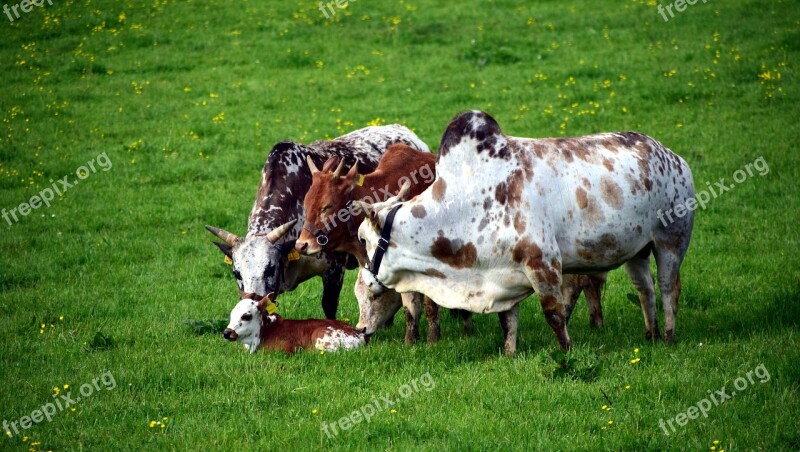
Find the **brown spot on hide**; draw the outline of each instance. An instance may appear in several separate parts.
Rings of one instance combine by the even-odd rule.
[[[508,185],[504,182],[503,182],[496,186],[495,193],[495,199],[501,204],[505,205],[508,199],[509,192]]]
[[[587,194],[585,190],[582,188],[578,187],[576,190],[576,198],[578,205],[580,209],[584,209],[587,208],[588,204]]]
[[[443,199],[446,192],[446,185],[447,185],[445,181],[441,179],[437,179],[433,184],[432,193],[434,200],[439,201]]]
[[[613,171],[614,169],[614,163],[610,159],[604,158],[603,160],[603,164],[609,171]]]
[[[616,209],[621,209],[623,202],[622,190],[620,187],[612,178],[608,176],[601,177],[601,186],[602,198],[607,204]]]
[[[442,279],[444,279],[447,277],[442,272],[433,268],[427,268],[424,273],[429,276]]]
[[[424,218],[426,215],[426,210],[424,206],[420,205],[415,205],[411,210],[412,215],[416,218]]]
[[[464,244],[460,239],[452,240],[442,236],[436,238],[431,247],[431,255],[446,264],[456,268],[471,268],[475,263],[477,259],[477,251],[475,246],[470,242]]]
[[[519,234],[523,234],[526,228],[526,222],[521,213],[518,212],[515,216],[514,219],[514,225],[515,229]]]

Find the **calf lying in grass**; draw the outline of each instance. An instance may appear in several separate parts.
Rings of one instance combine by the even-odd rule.
[[[230,323],[223,333],[224,339],[241,342],[250,353],[254,353],[260,348],[283,351],[289,355],[299,349],[329,351],[354,349],[366,343],[365,335],[357,331],[348,324],[334,320],[309,319],[303,320],[287,320],[274,313],[274,305],[268,296],[262,297],[252,293],[244,295],[231,313]]]

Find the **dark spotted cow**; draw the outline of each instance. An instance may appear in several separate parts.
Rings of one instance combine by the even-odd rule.
[[[515,353],[518,303],[536,290],[547,320],[564,350],[573,345],[566,330],[567,308],[561,288],[564,274],[597,274],[623,265],[639,293],[648,338],[658,337],[654,289],[649,265],[651,252],[655,257],[665,316],[666,340],[672,343],[680,288],[679,269],[690,242],[693,223],[692,211],[665,225],[656,214],[673,209],[694,196],[692,174],[686,162],[654,139],[635,132],[609,133],[575,138],[531,139],[506,136],[492,117],[477,110],[458,115],[446,129],[439,150],[436,181],[425,192],[401,205],[394,199],[365,208],[371,210],[370,220],[362,223],[358,234],[366,243],[369,258],[374,260],[381,232],[390,237],[381,265],[367,283],[377,293],[385,286],[401,292],[416,291],[431,297],[438,305],[484,313],[501,312],[507,354]],[[383,230],[389,214],[394,211],[393,226],[388,234]]]
[[[241,294],[252,293],[262,297],[269,293],[279,294],[292,290],[303,281],[320,274],[323,280],[322,306],[325,316],[330,319],[335,318],[347,257],[345,253],[324,253],[311,257],[296,255],[294,245],[305,219],[303,201],[313,179],[307,165],[307,158],[320,166],[331,157],[338,157],[349,165],[357,164],[359,172],[368,173],[373,171],[388,146],[399,141],[422,151],[429,148],[409,128],[399,125],[365,127],[331,141],[319,141],[308,145],[290,142],[279,143],[270,151],[263,169],[262,178],[249,219],[247,235],[240,237],[215,227],[205,226],[209,231],[224,242],[216,244],[225,255],[232,259],[232,268]]]

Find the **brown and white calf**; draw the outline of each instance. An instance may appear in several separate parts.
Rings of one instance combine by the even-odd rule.
[[[320,171],[310,159],[308,163],[312,176],[312,184],[305,196],[304,203],[306,222],[295,246],[298,251],[306,255],[314,255],[321,252],[345,252],[357,257],[362,273],[368,264],[365,246],[357,239],[357,227],[364,218],[364,214],[352,208],[352,201],[383,201],[396,194],[405,181],[409,182],[411,196],[415,196],[425,190],[434,181],[436,155],[414,149],[407,145],[400,143],[390,146],[381,159],[375,171],[365,175],[359,173],[356,165],[343,175],[344,162],[332,157]],[[357,280],[356,294],[360,304],[378,303],[392,308],[394,314],[401,304],[405,307],[406,323],[406,344],[414,343],[419,336],[419,319],[424,308],[429,324],[428,342],[435,342],[439,336],[438,306],[428,299],[424,301],[421,295],[412,293],[400,294],[391,290],[381,293],[377,301],[369,290],[363,290],[363,278],[361,274]]]
[[[369,258],[375,260],[379,239],[389,240],[380,267],[370,276],[370,289],[379,293],[385,285],[398,291],[418,291],[432,298],[438,305],[480,312],[500,312],[507,354],[515,353],[518,303],[536,290],[546,319],[565,350],[572,346],[566,323],[568,311],[561,288],[564,275],[602,273],[623,265],[639,294],[648,338],[659,336],[655,306],[655,293],[649,265],[651,252],[655,257],[665,317],[666,340],[672,343],[680,289],[679,270],[690,241],[693,223],[693,211],[665,225],[656,214],[673,209],[694,196],[692,174],[686,162],[654,139],[635,132],[609,133],[574,138],[538,139],[507,137],[493,118],[482,111],[460,113],[447,127],[440,145],[436,180],[426,191],[407,202],[398,204],[396,198],[370,207],[370,221],[363,221],[358,234],[366,243]],[[388,217],[393,217],[393,228],[384,228]],[[380,324],[379,313],[369,320]]]
[[[230,316],[230,323],[223,333],[225,340],[241,342],[250,353],[254,353],[260,348],[283,351],[289,354],[301,349],[309,350],[313,349],[330,352],[353,349],[366,344],[366,336],[346,323],[329,319],[316,319],[294,320],[285,319],[276,314],[269,314],[268,307],[272,301],[267,297],[261,297],[254,294],[246,294],[234,308]]]

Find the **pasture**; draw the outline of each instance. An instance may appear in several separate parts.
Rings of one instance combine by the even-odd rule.
[[[0,15],[2,82],[0,138],[0,391],[3,450],[195,450],[199,449],[462,450],[576,449],[699,450],[800,450],[800,336],[799,186],[800,4],[796,0],[756,1],[663,2],[674,14],[661,15],[658,0],[509,2],[505,0],[457,2],[359,0],[320,11],[318,2],[102,1],[57,0]],[[334,137],[369,124],[405,123],[435,150],[450,118],[468,108],[488,111],[510,136],[571,136],[606,131],[636,130],[656,138],[685,159],[692,168],[697,192],[706,191],[709,200],[697,209],[692,243],[681,271],[683,287],[674,346],[644,341],[642,315],[629,280],[622,269],[611,271],[602,300],[606,327],[593,330],[581,296],[569,326],[574,350],[562,353],[534,295],[521,304],[517,357],[502,357],[502,336],[496,315],[475,315],[475,334],[464,335],[460,322],[443,311],[441,341],[404,347],[402,312],[364,348],[348,353],[249,354],[212,331],[238,301],[234,280],[205,223],[243,235],[268,150],[282,139],[305,142]],[[322,317],[319,278],[280,298],[279,313],[287,318]],[[348,271],[337,317],[355,325],[359,311],[352,289],[356,272]],[[46,418],[35,410],[57,401],[61,404]],[[56,192],[46,204],[30,198]]]

